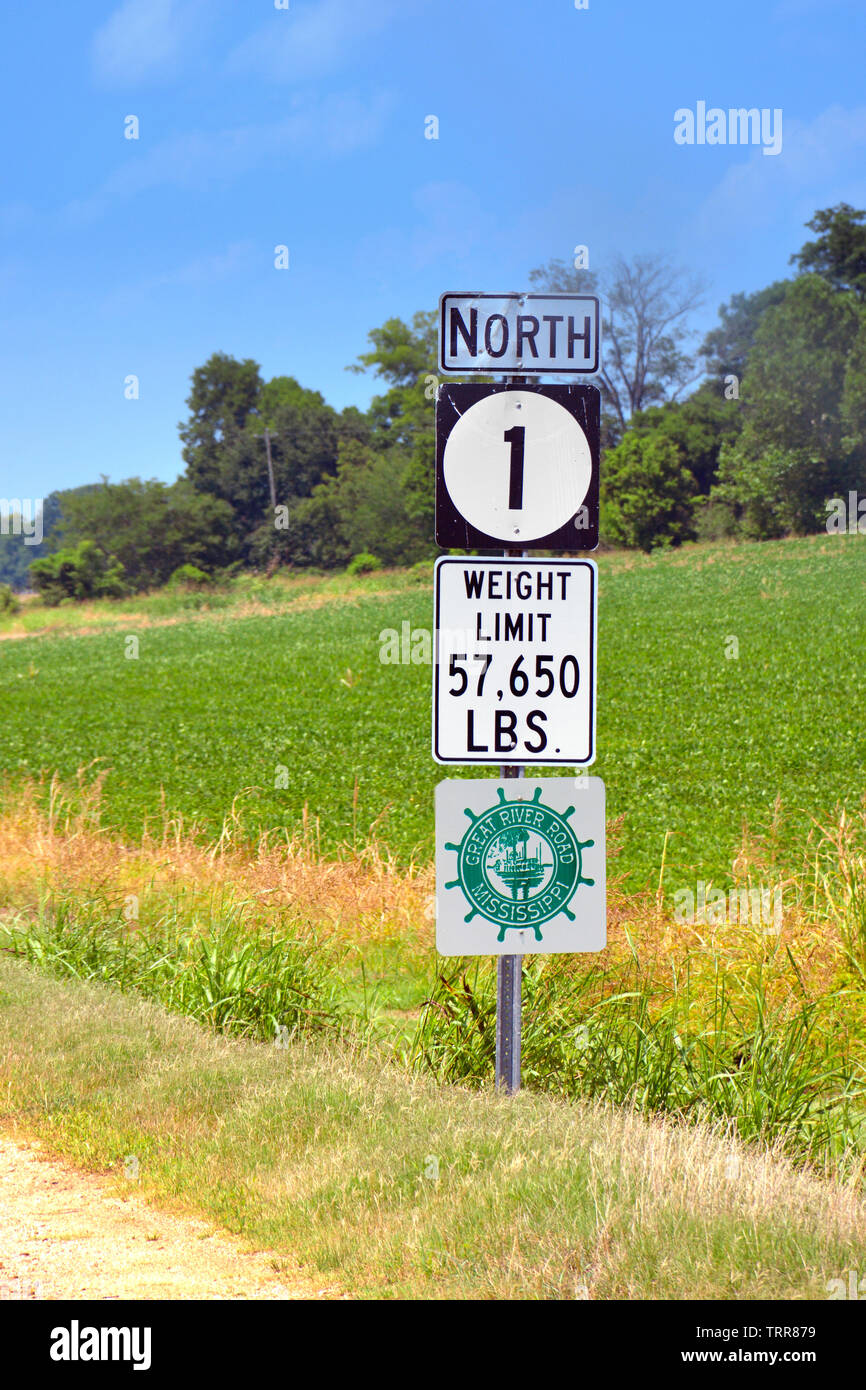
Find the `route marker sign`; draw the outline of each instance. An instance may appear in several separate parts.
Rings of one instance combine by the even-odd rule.
[[[597,566],[591,559],[519,559],[486,557],[440,557],[435,566],[435,619],[433,757],[440,763],[587,765],[595,759]]]
[[[599,368],[599,300],[596,296],[575,294],[497,294],[460,292],[443,294],[440,299],[440,371],[465,375],[470,373],[534,375],[594,374]]]
[[[598,543],[600,391],[592,385],[567,386],[445,383],[439,387],[436,400],[436,541],[442,547],[471,549],[532,548],[574,551],[595,549]]]
[[[436,948],[442,956],[497,955],[599,951],[606,945],[605,835],[605,787],[600,778],[586,777],[524,780],[447,779],[436,788]]]

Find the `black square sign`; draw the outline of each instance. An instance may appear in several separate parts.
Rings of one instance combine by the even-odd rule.
[[[596,549],[599,540],[599,442],[600,392],[592,385],[501,384],[442,384],[436,397],[436,541],[442,547],[468,549],[532,548],[570,552]]]

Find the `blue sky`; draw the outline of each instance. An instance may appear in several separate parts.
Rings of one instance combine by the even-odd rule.
[[[81,0],[73,5],[7,7],[3,21],[3,180],[0,192],[0,292],[3,320],[0,407],[0,496],[35,496],[109,475],[174,478],[182,468],[177,433],[192,370],[216,350],[258,360],[264,375],[291,374],[336,405],[366,404],[377,383],[343,370],[366,347],[366,332],[389,317],[434,307],[443,290],[525,288],[530,268],[587,243],[594,269],[616,252],[661,251],[707,280],[706,307],[694,327],[709,327],[722,300],[782,276],[814,210],[843,200],[866,207],[866,97],[862,75],[866,14],[858,0],[729,0],[725,6],[689,6],[669,0],[593,0],[580,12],[571,0],[292,0],[285,11],[269,0]],[[783,151],[767,157],[758,146],[679,146],[673,139],[674,111],[699,103],[783,109]],[[289,246],[290,269],[273,268],[277,244]],[[124,399],[124,380],[138,375],[140,399]],[[128,115],[139,117],[140,139],[123,138]],[[439,139],[424,139],[426,116],[439,117]]]

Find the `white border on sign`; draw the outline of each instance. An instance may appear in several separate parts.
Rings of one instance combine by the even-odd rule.
[[[432,758],[440,765],[452,767],[456,765],[475,766],[483,765],[498,766],[512,762],[522,766],[545,767],[561,766],[586,768],[596,761],[597,672],[598,590],[598,568],[595,561],[587,557],[509,557],[489,555],[473,556],[440,556],[434,564],[434,612]],[[511,759],[506,753],[474,758],[464,757],[457,758],[440,756],[438,749],[439,730],[440,616],[440,570],[447,565],[464,565],[475,562],[506,567],[541,565],[587,566],[591,573],[590,646],[590,700],[589,755],[586,759],[562,758],[522,753],[520,757]],[[443,628],[443,632],[451,633],[457,629]]]

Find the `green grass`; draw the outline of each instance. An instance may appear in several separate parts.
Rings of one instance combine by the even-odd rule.
[[[758,965],[689,958],[671,968],[643,963],[633,945],[618,963],[606,956],[576,965],[570,956],[529,958],[523,973],[522,1080],[529,1089],[562,1097],[597,1099],[683,1120],[726,1122],[741,1141],[782,1148],[789,1156],[824,1172],[860,1171],[866,1156],[866,1078],[862,1045],[863,989],[859,978],[820,994],[807,994],[790,947]],[[269,1042],[318,1033],[367,1039],[396,1059],[443,1081],[483,1086],[493,1080],[497,972],[489,961],[414,964],[399,953],[399,942],[317,941],[309,922],[316,909],[299,905],[268,920],[259,904],[226,893],[197,904],[178,898],[149,906],[141,922],[128,923],[116,894],[47,893],[38,912],[7,913],[0,922],[0,947],[53,975],[106,983],[160,1003],[222,1033]],[[799,994],[779,993],[779,970],[790,965]]]
[[[289,610],[312,600],[352,598],[372,592],[399,591],[432,580],[432,564],[407,570],[390,570],[368,575],[350,575],[345,571],[324,574],[310,569],[297,572],[279,571],[270,579],[254,572],[241,572],[229,580],[199,589],[175,585],[121,599],[96,599],[82,602],[65,599],[59,606],[46,607],[37,596],[23,599],[16,614],[0,612],[0,634],[36,636],[114,627],[130,619],[158,621],[212,614],[229,614],[253,606],[269,611]]]
[[[866,1212],[849,1187],[818,1180],[698,1125],[681,1127],[595,1104],[577,1106],[526,1092],[510,1100],[437,1084],[387,1065],[378,1052],[310,1040],[282,1049],[216,1035],[149,1002],[96,983],[51,978],[18,961],[0,956],[0,1120],[40,1136],[50,1149],[85,1167],[117,1174],[118,1192],[136,1192],[151,1202],[202,1213],[262,1248],[297,1256],[303,1265],[360,1297],[693,1299],[826,1298],[828,1281],[866,1267]],[[134,1185],[122,1176],[129,1155],[139,1158],[140,1180]]]
[[[557,960],[529,962],[525,982],[524,1074],[529,1090],[508,1107],[491,1095],[493,969],[483,962],[463,986],[464,963],[450,963],[444,978],[394,931],[368,942],[350,893],[333,939],[318,949],[315,885],[272,911],[266,905],[282,880],[246,881],[257,902],[173,911],[145,880],[172,865],[172,841],[154,842],[130,882],[145,904],[138,932],[121,920],[115,858],[99,827],[68,828],[69,885],[61,857],[40,888],[22,876],[30,848],[13,837],[18,887],[6,900],[16,947],[43,977],[0,958],[0,1038],[6,1114],[80,1162],[111,1168],[133,1151],[143,1159],[147,1196],[190,1204],[257,1241],[300,1253],[317,1271],[343,1270],[353,1290],[433,1296],[526,1296],[683,1297],[820,1296],[821,1280],[860,1266],[862,1252],[828,1213],[840,1190],[744,1146],[735,1153],[755,1179],[742,1190],[725,1177],[731,1153],[706,1122],[837,1174],[856,1168],[863,1149],[862,989],[866,974],[863,855],[854,843],[801,872],[811,829],[863,798],[860,719],[866,547],[860,537],[825,537],[759,546],[699,547],[654,557],[601,556],[598,764],[607,785],[614,873],[656,884],[665,838],[667,891],[708,878],[727,886],[747,822],[755,872],[775,880],[799,872],[795,912],[814,912],[794,949],[814,968],[814,988],[779,992],[759,961],[710,960],[658,988],[640,973]],[[0,641],[0,771],[15,779],[105,771],[101,824],[133,839],[177,813],[215,837],[235,802],[246,833],[299,827],[306,806],[319,827],[325,856],[368,846],[371,833],[400,861],[431,858],[434,782],[466,770],[437,768],[429,755],[430,667],[379,662],[381,629],[431,625],[429,575],[244,580],[207,597],[161,593],[125,603],[26,613],[28,640]],[[273,1037],[281,1028],[306,1040],[286,1050],[230,1040]],[[818,931],[823,910],[842,947],[839,961]],[[220,1032],[207,1034],[147,1004],[147,998]],[[431,1153],[449,1178],[445,1186],[423,1177]],[[413,1076],[386,1063],[410,1052],[418,1069]],[[138,660],[125,657],[128,635],[139,638]],[[94,870],[86,887],[75,847]]]
[[[718,967],[712,979],[690,980],[688,966],[660,1004],[652,974],[635,956],[630,974],[611,978],[600,965],[575,973],[568,958],[535,957],[524,966],[521,1059],[524,1085],[572,1098],[587,1097],[687,1119],[727,1121],[742,1141],[781,1145],[791,1156],[830,1170],[862,1166],[866,1145],[866,1071],[854,1057],[844,1024],[834,1014],[838,992],[793,1006],[773,1003],[765,980],[756,972],[734,980]],[[496,971],[485,961],[443,970],[420,1021],[413,1045],[414,1065],[445,1080],[478,1084],[492,1080],[495,1053]]]
[[[299,940],[289,932],[255,925],[240,909],[228,907],[199,928],[178,911],[162,916],[144,931],[132,928],[106,902],[75,903],[60,900],[34,920],[25,915],[0,922],[0,947],[57,976],[100,981],[162,1003],[167,1008],[227,1034],[284,1044],[292,1037],[316,1031],[338,1031],[341,1017],[337,980],[313,940]]]
[[[70,782],[82,764],[106,769],[106,823],[136,836],[145,821],[160,822],[163,805],[215,833],[236,798],[251,834],[263,827],[297,826],[305,804],[319,821],[325,851],[365,841],[371,826],[400,859],[432,856],[433,787],[440,777],[468,770],[437,768],[430,755],[430,667],[379,663],[379,632],[387,627],[431,625],[431,586],[399,577],[373,575],[354,587],[323,580],[322,607],[276,606],[272,616],[237,617],[228,612],[170,626],[123,625],[92,633],[0,642],[0,770],[29,776],[56,771]],[[598,772],[607,782],[609,815],[623,818],[615,867],[636,887],[656,879],[668,830],[666,885],[671,889],[705,878],[728,884],[745,821],[764,840],[768,863],[780,873],[799,868],[814,818],[830,817],[838,803],[856,804],[863,795],[861,722],[866,544],[860,537],[825,537],[760,545],[695,547],[653,557],[600,557]],[[138,660],[124,658],[127,633],[141,640]],[[175,599],[156,596],[148,601],[178,615]],[[736,660],[725,657],[728,637],[740,643]],[[288,769],[288,787],[276,786],[278,764]],[[782,799],[781,821],[773,813],[777,795]]]

